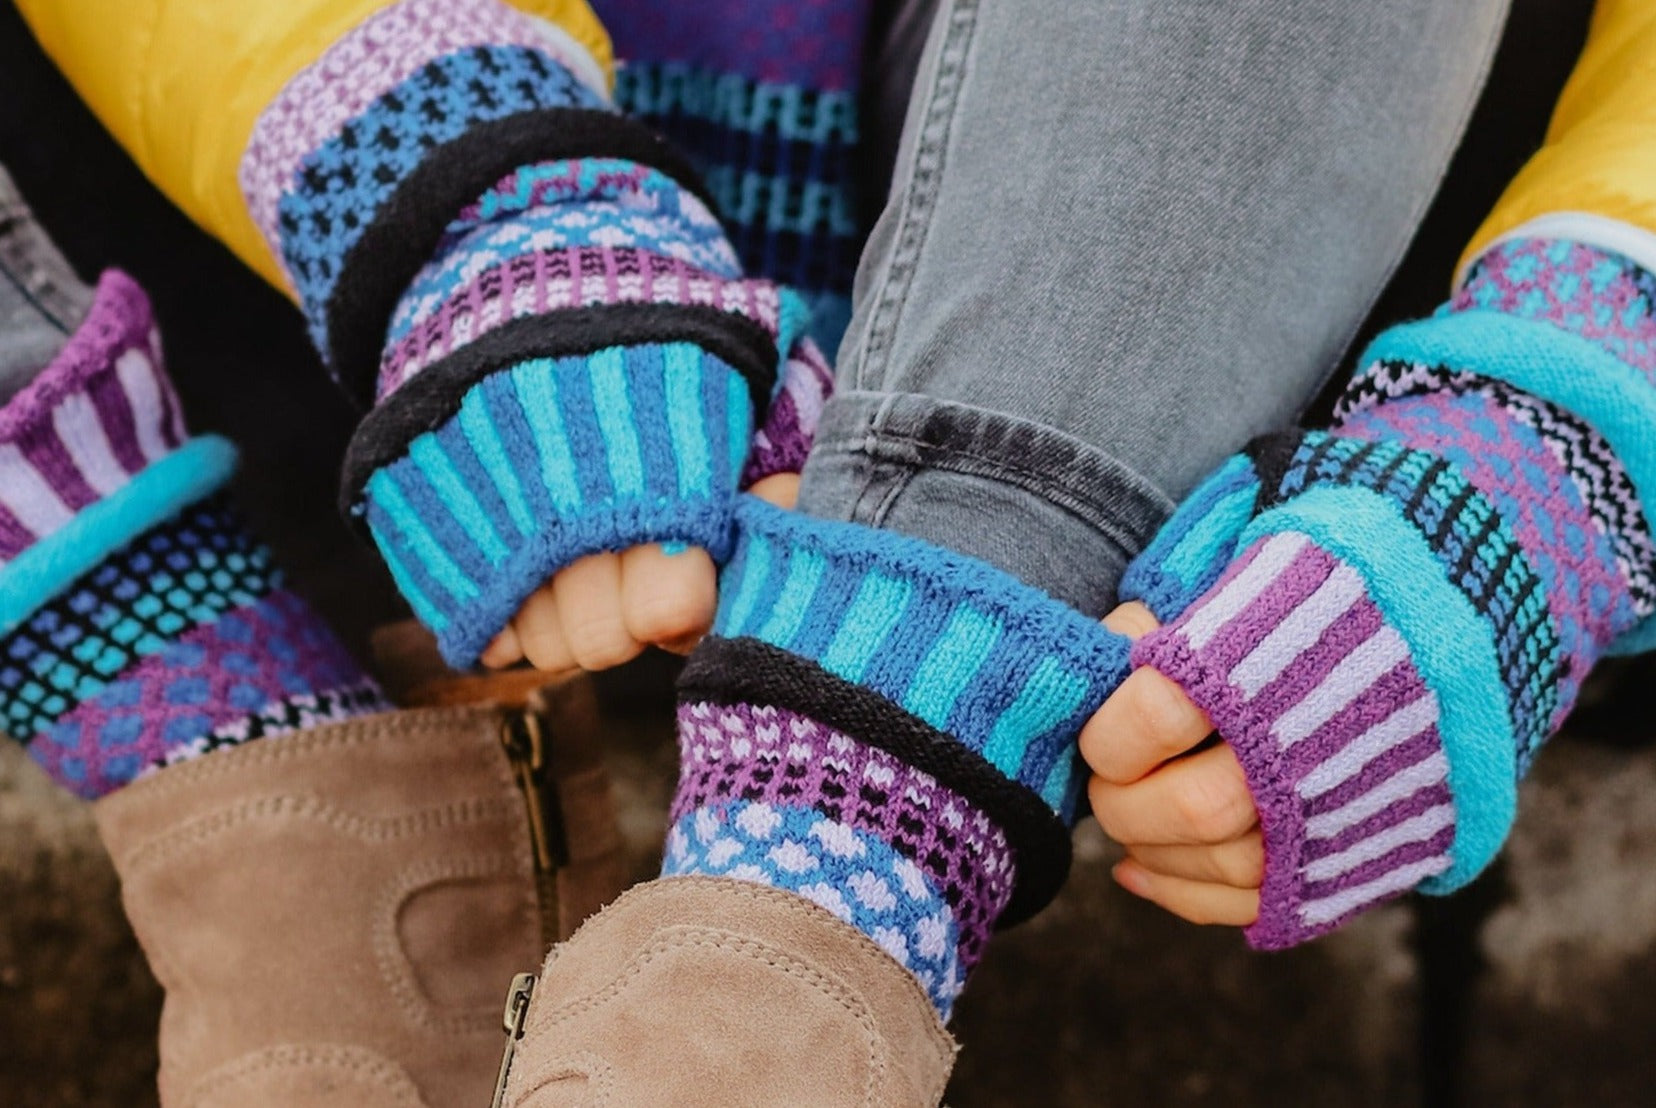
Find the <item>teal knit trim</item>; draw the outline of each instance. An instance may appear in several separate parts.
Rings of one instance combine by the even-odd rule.
[[[0,571],[0,634],[9,633],[37,608],[102,562],[105,558],[163,520],[218,490],[228,482],[236,469],[236,450],[227,440],[215,435],[202,435],[187,442],[177,450],[146,467],[113,494],[84,508],[66,524],[23,552]]]
[[[1386,621],[1402,637],[1419,672],[1438,700],[1440,731],[1449,765],[1449,785],[1455,801],[1456,829],[1451,868],[1423,884],[1422,890],[1441,895],[1463,886],[1484,869],[1500,850],[1516,816],[1517,791],[1513,726],[1488,625],[1444,573],[1437,556],[1392,500],[1368,489],[1318,487],[1262,514],[1242,534],[1244,549],[1261,537],[1283,532],[1299,532],[1356,570]]]

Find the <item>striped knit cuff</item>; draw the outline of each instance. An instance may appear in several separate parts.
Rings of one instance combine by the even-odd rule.
[[[1134,644],[1133,664],[1152,666],[1179,684],[1237,753],[1260,815],[1267,859],[1259,918],[1246,933],[1256,948],[1280,949],[1322,934],[1355,914],[1450,869],[1456,822],[1448,762],[1438,724],[1440,705],[1412,660],[1407,642],[1389,625],[1358,572],[1299,533],[1283,532],[1255,542],[1227,569],[1215,587],[1177,620]]]
[[[369,473],[362,487],[359,510],[401,590],[454,666],[469,665],[530,594],[558,570],[581,556],[654,542],[682,542],[704,548],[719,562],[730,553],[732,500],[753,432],[749,378],[724,359],[689,341],[605,348],[589,355],[532,358],[491,373],[462,391],[430,430],[417,435],[392,459],[375,458],[367,422],[352,445],[360,468]],[[407,394],[427,378],[422,374],[382,411],[407,410]]]
[[[770,404],[763,424],[754,436],[750,456],[742,474],[741,485],[744,489],[767,477],[783,473],[800,473],[815,438],[825,405],[834,388],[832,369],[810,337],[801,337],[785,361],[776,393]]]
[[[234,451],[219,439],[188,439],[178,403],[163,369],[147,298],[131,280],[112,270],[101,279],[91,313],[56,361],[0,411],[0,729],[24,744],[52,778],[81,797],[98,797],[148,771],[236,743],[384,707],[377,689],[304,603],[285,589],[267,550],[248,536],[218,493],[234,467]]]

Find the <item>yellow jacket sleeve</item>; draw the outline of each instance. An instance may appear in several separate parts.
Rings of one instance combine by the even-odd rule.
[[[44,48],[86,102],[152,181],[190,216],[268,280],[291,295],[277,262],[249,213],[238,184],[238,167],[257,119],[290,79],[318,59],[335,41],[386,5],[388,0],[17,0],[20,10]],[[608,37],[584,0],[510,0],[515,7],[553,23],[589,53],[608,76],[611,62]]]
[[[1584,51],[1557,105],[1543,145],[1511,183],[1462,256],[1461,272],[1496,240],[1521,233],[1580,239],[1625,253],[1650,253],[1644,235],[1656,236],[1656,4],[1646,0],[1598,0]],[[1629,240],[1640,241],[1644,249],[1627,250]],[[1642,265],[1656,265],[1656,258],[1638,257]]]

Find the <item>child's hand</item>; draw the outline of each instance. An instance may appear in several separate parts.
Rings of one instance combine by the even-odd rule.
[[[1213,730],[1207,718],[1174,683],[1153,669],[1139,668],[1131,674],[1090,719],[1080,734],[1080,752],[1093,771],[1088,790],[1094,815],[1107,834],[1127,849],[1128,857],[1116,865],[1113,876],[1125,888],[1192,922],[1245,926],[1257,919],[1265,856],[1257,813],[1240,764],[1224,743],[1202,746]],[[1158,622],[1142,604],[1130,603],[1118,608],[1103,620],[1109,628],[1134,640],[1156,628]]]
[[[526,659],[538,669],[549,672],[605,669],[625,663],[652,645],[677,653],[687,653],[710,628],[716,605],[716,567],[703,549],[691,548],[670,555],[657,543],[614,553],[602,553],[579,559],[554,575],[550,582],[528,597],[512,621],[480,656],[485,665],[498,668]],[[797,498],[798,474],[778,473],[757,482],[748,491],[780,507],[791,508]]]

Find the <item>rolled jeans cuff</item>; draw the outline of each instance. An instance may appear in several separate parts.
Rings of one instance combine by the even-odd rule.
[[[978,407],[907,393],[853,391],[834,394],[827,404],[803,478],[798,507],[806,513],[895,531],[983,560],[1088,615],[1100,618],[1114,606],[1118,584],[1128,562],[1144,547],[1175,506],[1169,497],[1114,457],[1055,428]]]

